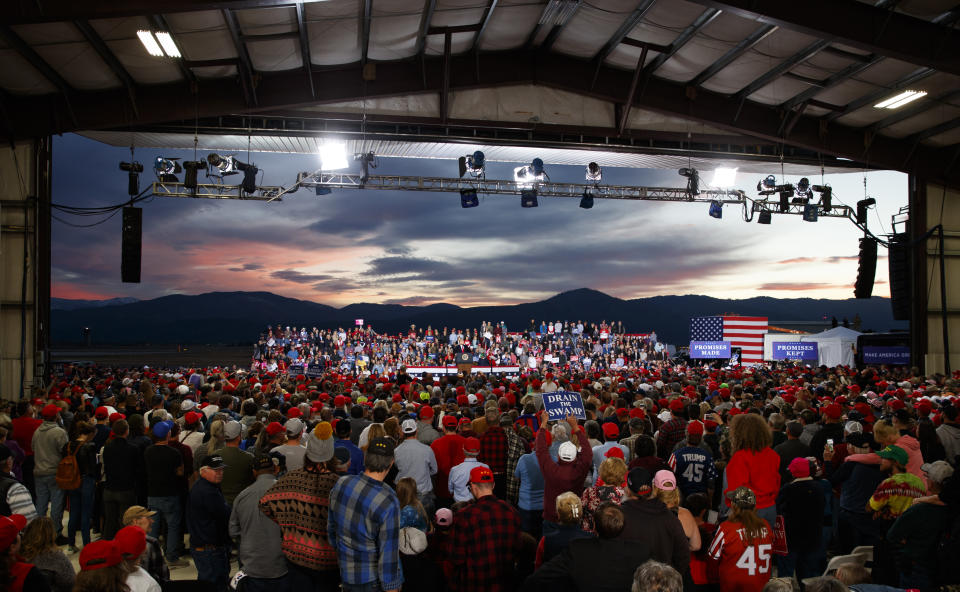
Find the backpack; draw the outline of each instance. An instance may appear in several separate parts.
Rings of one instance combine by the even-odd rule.
[[[80,447],[79,445],[71,452],[68,444],[68,454],[59,462],[55,478],[57,486],[60,490],[70,491],[78,489],[81,485],[82,481],[82,477],[76,455]]]

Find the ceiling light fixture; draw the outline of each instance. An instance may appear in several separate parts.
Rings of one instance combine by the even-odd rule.
[[[887,99],[875,105],[875,108],[895,109],[928,95],[926,91],[919,91],[909,90]]]
[[[164,53],[154,36],[150,31],[140,30],[137,34],[142,44],[150,55],[158,57],[163,57]]]
[[[169,32],[157,32],[155,35],[161,46],[168,57],[175,58],[180,58],[181,54]]]
[[[319,149],[322,170],[335,170],[347,168],[349,165],[347,160],[346,149],[344,144],[337,142],[329,142],[321,145]]]

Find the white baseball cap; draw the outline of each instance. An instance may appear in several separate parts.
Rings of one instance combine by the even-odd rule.
[[[413,433],[417,431],[417,425],[415,420],[411,419],[407,419],[402,422],[401,427],[403,434],[409,434]]]
[[[558,458],[563,461],[569,462],[574,460],[576,458],[577,452],[576,446],[571,442],[568,441],[561,444],[558,450]]]

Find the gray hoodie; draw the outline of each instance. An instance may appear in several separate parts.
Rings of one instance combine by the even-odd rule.
[[[56,423],[52,421],[45,420],[34,433],[32,440],[35,461],[34,476],[55,475],[62,456],[62,450],[69,440],[66,431]]]
[[[937,428],[937,434],[946,452],[946,459],[952,466],[956,467],[956,456],[960,454],[960,425],[946,423]]]

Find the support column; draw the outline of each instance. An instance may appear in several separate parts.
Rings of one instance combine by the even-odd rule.
[[[923,283],[915,287],[920,306],[925,306],[925,316],[921,322],[925,325],[926,339],[924,370],[927,374],[942,373],[948,368],[945,354],[944,325],[949,343],[949,370],[960,370],[960,190],[929,183],[925,187],[923,220],[927,230],[941,224],[943,228],[944,252],[942,260],[940,253],[940,233],[934,233],[921,245],[922,267],[924,275]],[[946,302],[941,297],[941,285],[946,286]],[[946,280],[941,283],[942,276]]]
[[[50,205],[51,141],[49,137],[0,147],[0,398],[16,400],[28,395],[33,387],[42,386],[48,373],[49,347],[50,251]]]

